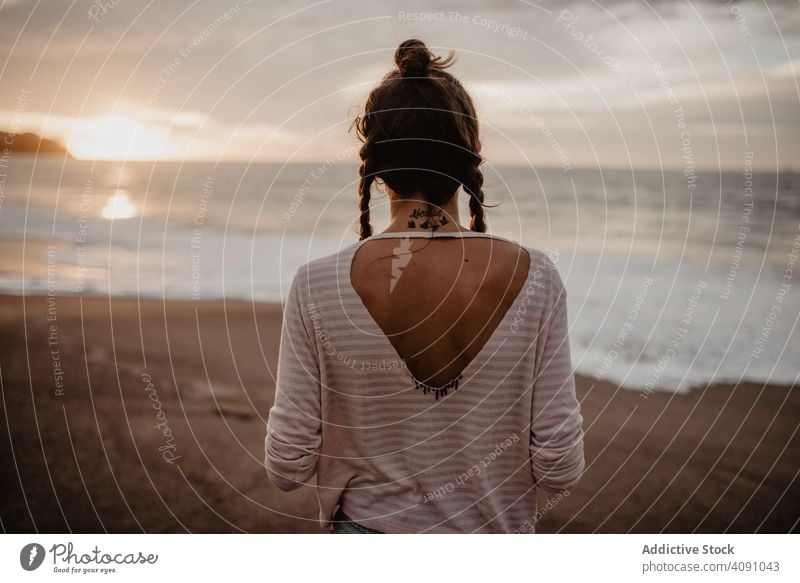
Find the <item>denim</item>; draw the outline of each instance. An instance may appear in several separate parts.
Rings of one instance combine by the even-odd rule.
[[[382,534],[381,532],[371,529],[354,522],[344,513],[340,507],[334,515],[332,520],[333,524],[333,534]]]

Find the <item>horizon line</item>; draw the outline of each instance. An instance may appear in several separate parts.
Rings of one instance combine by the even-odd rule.
[[[73,162],[114,163],[173,163],[227,165],[226,164],[306,166],[325,164],[329,160],[322,158],[313,160],[289,161],[262,159],[249,160],[242,158],[227,158],[223,159],[162,157],[156,158],[85,158],[77,156],[65,149],[65,153],[9,152],[9,156],[18,156],[28,158],[65,158]],[[516,163],[499,163],[490,165],[497,168],[517,168],[535,170],[558,170],[565,173],[576,170],[643,171],[657,172],[661,171],[678,172],[683,172],[686,167],[666,165],[660,167],[642,165],[622,166],[602,164],[593,165],[575,164],[568,170],[559,165],[530,166]],[[800,173],[800,168],[789,166],[778,168],[771,166],[753,166],[752,172],[761,174],[772,173]],[[724,172],[745,173],[741,167],[723,166],[716,167],[709,166],[695,166],[694,171],[703,173]],[[360,163],[356,160],[339,162],[337,166],[351,165],[356,166]]]

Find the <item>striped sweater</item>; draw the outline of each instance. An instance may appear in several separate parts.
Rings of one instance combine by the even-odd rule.
[[[275,401],[267,421],[266,468],[272,483],[287,491],[316,479],[322,527],[328,528],[338,503],[351,519],[367,527],[387,533],[533,532],[536,513],[536,487],[552,491],[565,491],[578,480],[584,468],[582,419],[576,395],[567,334],[566,292],[556,267],[544,253],[529,247],[530,265],[526,282],[491,337],[464,370],[457,387],[447,391],[423,391],[363,303],[350,281],[350,264],[362,241],[300,267],[292,283],[284,312]],[[494,236],[463,231],[442,236]],[[366,240],[384,236],[397,237],[398,233],[383,233]],[[423,233],[402,233],[403,238]]]

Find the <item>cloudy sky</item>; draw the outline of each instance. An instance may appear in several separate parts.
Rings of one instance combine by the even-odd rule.
[[[346,131],[372,85],[392,66],[392,54],[399,41],[416,35],[441,54],[453,47],[460,56],[454,71],[471,89],[479,106],[487,158],[496,163],[575,166],[741,168],[749,151],[756,169],[800,169],[800,106],[797,73],[800,68],[800,7],[797,2],[645,1],[554,2],[518,0],[420,2],[411,0],[270,2],[217,0],[154,2],[126,0],[0,0],[0,127],[40,132],[64,142],[78,157],[312,161],[353,154],[354,136]]]

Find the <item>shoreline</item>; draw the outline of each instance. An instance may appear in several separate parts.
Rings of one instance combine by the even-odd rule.
[[[263,466],[264,420],[273,400],[281,311],[280,304],[232,300],[174,300],[64,296],[31,295],[23,296],[0,293],[0,374],[7,427],[0,445],[3,463],[0,514],[6,532],[318,532],[316,494],[311,486],[286,494],[269,484]],[[587,469],[580,483],[564,497],[540,491],[537,532],[797,532],[800,515],[800,481],[791,453],[799,448],[800,388],[758,383],[712,384],[682,393],[656,391],[643,398],[640,392],[583,376],[575,376],[585,421]]]

